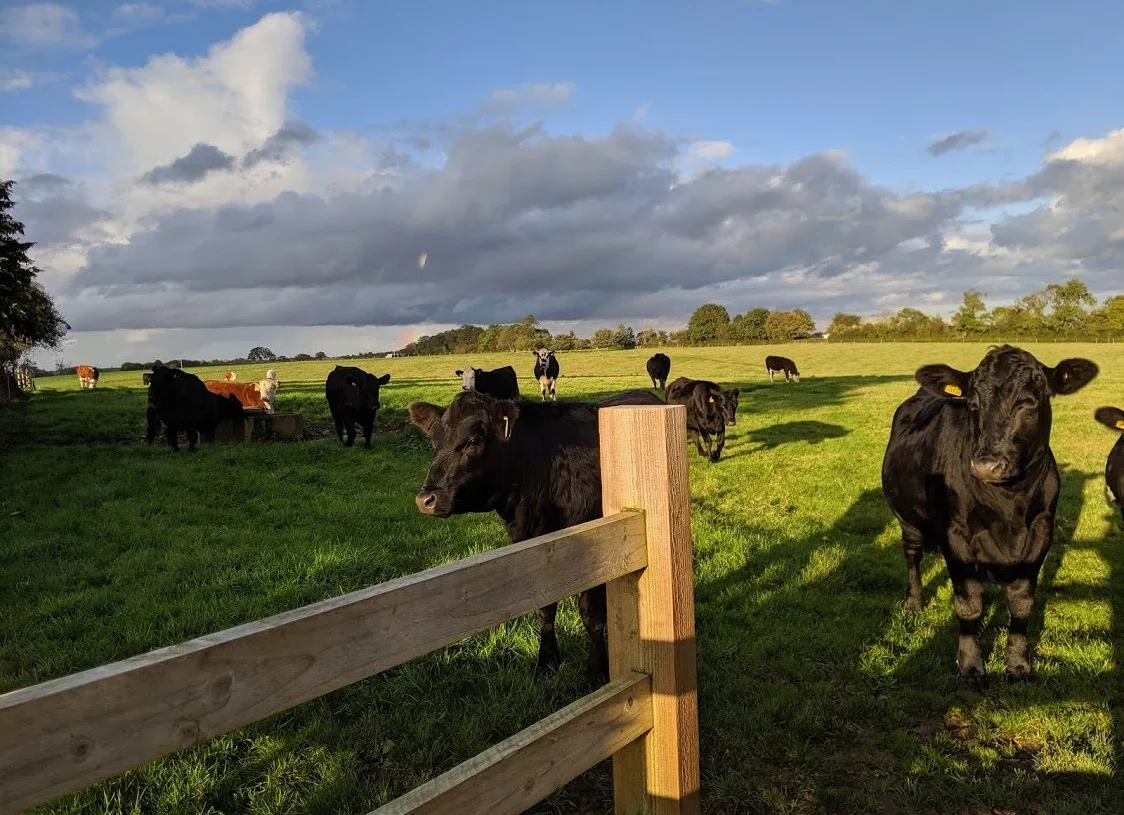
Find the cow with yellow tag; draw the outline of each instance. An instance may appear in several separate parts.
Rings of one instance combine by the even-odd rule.
[[[1101,407],[1094,412],[1096,420],[1108,427],[1121,433],[1115,444],[1109,453],[1106,463],[1105,477],[1107,490],[1110,498],[1121,510],[1124,516],[1124,410],[1114,407]]]
[[[907,572],[906,609],[919,611],[923,601],[920,568],[924,551],[941,551],[950,574],[959,629],[958,666],[962,678],[977,683],[985,677],[984,659],[976,636],[983,611],[982,582],[991,579],[1003,585],[1010,621],[1006,650],[1006,669],[1009,679],[1028,679],[1033,672],[1027,635],[1040,570],[1052,543],[1061,476],[1050,446],[1052,397],[1077,392],[1096,376],[1099,368],[1087,359],[1067,359],[1050,368],[1025,350],[1006,345],[990,349],[974,370],[965,372],[942,364],[926,365],[915,372],[920,389],[897,408],[883,462],[882,481],[887,503],[900,521]]]

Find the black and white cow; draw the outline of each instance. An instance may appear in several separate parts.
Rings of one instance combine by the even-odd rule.
[[[556,401],[555,384],[560,372],[560,367],[554,351],[543,348],[532,352],[535,356],[536,360],[534,367],[534,376],[540,385],[540,392],[543,401],[546,401],[548,391],[552,401]]]
[[[475,391],[501,399],[516,399],[520,397],[516,372],[511,365],[489,371],[471,367],[455,371],[455,375],[462,380],[461,391]]]
[[[1105,477],[1107,490],[1111,500],[1119,507],[1124,517],[1124,410],[1114,407],[1100,407],[1095,413],[1096,420],[1113,430],[1120,432],[1120,436],[1109,453],[1106,463]]]
[[[775,373],[783,372],[786,380],[799,383],[800,377],[796,364],[790,358],[774,355],[767,355],[765,362],[766,370],[772,384]]]
[[[907,573],[906,609],[919,610],[923,600],[920,567],[924,551],[941,551],[953,585],[955,613],[959,621],[958,667],[961,677],[976,682],[986,675],[976,633],[983,610],[982,582],[990,577],[1003,585],[1010,619],[1006,653],[1007,676],[1020,680],[1033,674],[1026,631],[1034,603],[1039,573],[1052,542],[1060,485],[1059,471],[1050,447],[1051,396],[1075,393],[1098,375],[1097,365],[1085,359],[1066,359],[1051,369],[1024,350],[1006,345],[990,349],[974,371],[963,372],[944,365],[926,365],[914,374],[921,388],[896,409],[882,468],[882,484],[888,504],[900,522]]]

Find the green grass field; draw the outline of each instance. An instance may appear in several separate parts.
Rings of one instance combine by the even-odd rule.
[[[1124,726],[1120,604],[1124,602],[1124,533],[1104,498],[1103,463],[1115,437],[1091,419],[1095,406],[1124,403],[1124,345],[1027,345],[1046,364],[1079,354],[1099,362],[1102,374],[1085,391],[1055,400],[1054,451],[1063,467],[1063,498],[1031,632],[1039,679],[1019,686],[1002,681],[1006,613],[996,586],[988,587],[983,640],[992,681],[977,693],[957,680],[949,581],[939,557],[925,559],[927,607],[919,616],[901,611],[905,575],[895,524],[880,494],[879,468],[893,410],[915,388],[910,375],[922,363],[940,361],[971,369],[986,350],[984,345],[787,345],[804,374],[800,385],[769,384],[761,363],[768,348],[671,349],[673,372],[742,387],[739,417],[720,463],[712,466],[690,451],[704,810],[709,813],[1120,813],[1124,786],[1117,778]],[[419,398],[446,404],[459,387],[451,372],[464,364],[515,364],[526,395],[538,397],[529,354],[363,361],[368,370],[391,373],[373,451],[340,448],[331,430],[322,384],[334,361],[279,364],[278,408],[304,411],[306,441],[203,447],[193,455],[143,445],[145,397],[139,372],[104,374],[95,391],[78,391],[75,379],[43,379],[30,402],[0,414],[0,693],[296,607],[501,545],[507,540],[493,515],[441,520],[419,516],[412,501],[429,463],[429,444],[406,425],[406,404]],[[586,642],[572,599],[559,617],[565,668],[549,681],[532,681],[538,634],[533,617],[522,618],[452,647],[42,808],[43,813],[365,813],[582,695]],[[590,397],[647,385],[642,351],[561,354],[560,398]],[[535,812],[610,812],[610,776],[603,765],[548,799]],[[241,380],[258,379],[269,365],[237,368]]]

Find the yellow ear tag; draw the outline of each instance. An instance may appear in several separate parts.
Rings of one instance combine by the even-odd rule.
[[[714,396],[709,397],[709,403],[713,403],[716,401]]]
[[[509,417],[504,415],[504,439],[510,438],[509,425]]]
[[[944,388],[944,392],[949,395],[953,396],[958,397],[962,396],[962,389],[958,386],[954,384],[947,384]]]
[[[1115,426],[1117,429],[1124,430],[1124,420],[1120,420],[1116,422]]]

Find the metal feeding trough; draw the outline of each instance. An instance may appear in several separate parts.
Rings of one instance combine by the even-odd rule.
[[[271,439],[300,440],[302,436],[302,414],[298,411],[292,411],[268,413],[264,411],[246,410],[246,419],[238,421],[228,419],[222,421],[217,425],[214,439],[216,443],[238,443]]]

